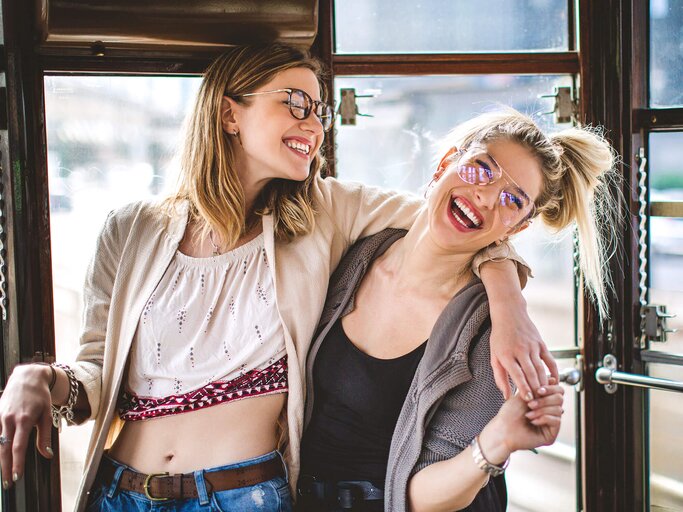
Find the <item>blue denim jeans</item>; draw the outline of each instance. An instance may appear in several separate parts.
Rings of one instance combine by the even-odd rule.
[[[143,494],[119,490],[118,485],[123,469],[132,469],[111,459],[108,460],[117,468],[112,482],[96,483],[91,492],[86,510],[92,512],[209,512],[249,511],[262,512],[292,512],[292,505],[289,487],[286,478],[279,477],[251,486],[211,493],[207,492],[203,474],[220,470],[244,467],[272,459],[281,456],[276,450],[267,454],[233,464],[213,468],[195,471],[194,475],[199,497],[195,498],[164,501],[160,502],[151,500]]]

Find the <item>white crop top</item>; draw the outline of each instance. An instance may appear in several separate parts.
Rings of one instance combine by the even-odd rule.
[[[126,387],[119,403],[119,413],[124,420],[134,420],[179,413],[251,396],[287,391],[286,355],[283,330],[276,306],[272,278],[261,234],[249,242],[227,253],[208,258],[193,258],[178,251],[144,308],[132,345]]]

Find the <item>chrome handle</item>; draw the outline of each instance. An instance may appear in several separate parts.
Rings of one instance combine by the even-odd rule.
[[[595,375],[597,382],[604,385],[607,392],[613,395],[617,390],[617,384],[621,384],[652,389],[683,392],[683,382],[641,375],[616,371],[617,363],[616,357],[610,354],[604,357],[603,362],[604,366],[597,369]]]
[[[578,384],[581,380],[582,376],[580,370],[576,368],[566,368],[559,371],[560,382],[570,385],[574,385]]]

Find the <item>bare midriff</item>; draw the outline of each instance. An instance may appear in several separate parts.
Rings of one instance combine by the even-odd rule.
[[[146,420],[126,422],[122,430],[108,454],[112,458],[143,473],[186,473],[201,469],[226,465],[262,455],[277,449],[278,419],[286,401],[287,393],[280,393],[230,402],[200,410]]]

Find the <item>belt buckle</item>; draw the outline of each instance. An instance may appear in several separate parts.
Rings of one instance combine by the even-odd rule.
[[[152,501],[167,501],[171,499],[167,497],[154,497],[150,494],[149,490],[150,480],[155,477],[169,476],[168,471],[163,473],[158,473],[152,474],[148,474],[143,485],[144,492],[146,497]]]

